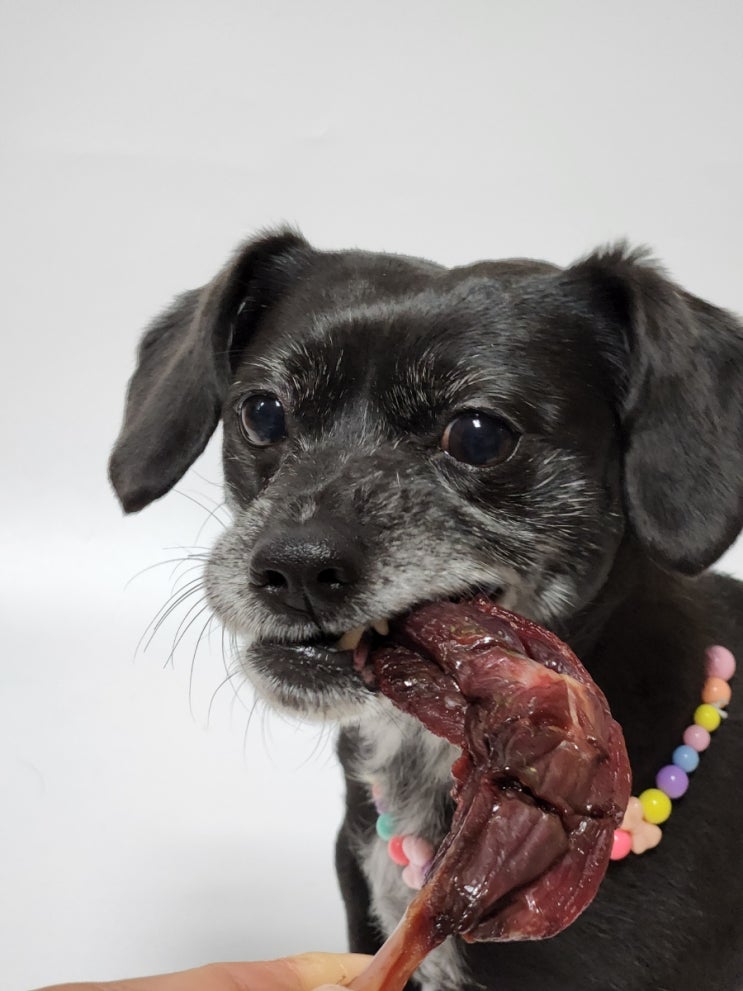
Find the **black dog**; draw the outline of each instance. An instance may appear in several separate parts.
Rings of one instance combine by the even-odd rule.
[[[369,691],[352,664],[349,648],[367,628],[423,602],[484,591],[511,609],[550,627],[570,643],[606,694],[626,736],[637,795],[669,760],[700,699],[705,647],[718,642],[743,655],[743,585],[705,571],[733,541],[743,525],[743,328],[732,316],[675,287],[643,253],[620,248],[598,253],[566,270],[528,260],[486,262],[451,270],[417,259],[359,252],[319,253],[295,233],[280,230],[247,244],[212,282],[179,298],[145,333],[109,472],[126,511],[137,511],[168,491],[197,457],[222,417],[227,498],[234,520],[212,551],[205,578],[212,608],[242,644],[245,673],[269,702],[301,715],[340,722],[340,752],[348,781],[348,808],[336,854],[354,950],[374,951],[401,915],[410,893],[376,835],[368,782],[380,778],[401,830],[439,841],[448,827],[451,749]],[[654,850],[611,865],[596,902],[564,934],[544,942],[443,946],[420,970],[423,988],[517,991],[739,991],[743,986],[743,810],[738,803],[743,758],[742,690]]]

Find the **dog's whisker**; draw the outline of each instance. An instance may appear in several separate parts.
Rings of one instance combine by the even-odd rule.
[[[140,570],[128,579],[124,586],[124,591],[137,579],[149,572],[157,568],[172,564],[180,565],[196,558],[198,555],[187,555],[189,556],[178,558],[170,558],[163,561],[156,562]],[[206,560],[206,554],[202,558]],[[171,571],[171,579],[173,573]]]
[[[204,567],[203,563],[200,563],[188,568],[180,575],[176,578],[172,587],[173,594],[177,591],[178,583],[185,579],[187,575],[192,573],[195,571],[199,571],[203,573]],[[174,569],[169,576],[169,580],[173,580],[176,573],[182,565],[180,565]]]
[[[197,592],[199,588],[194,588],[184,593],[176,599],[176,595],[172,594],[161,607],[146,626],[135,648],[134,655],[136,658],[140,651],[146,652],[159,628],[161,615],[163,620],[166,619],[169,612],[192,594]]]
[[[194,468],[192,468],[192,473],[198,478],[205,483],[218,488],[221,490],[223,487],[223,481],[216,482],[209,479],[204,476],[198,471]]]
[[[325,752],[326,762],[330,756],[331,760],[334,756],[332,748],[328,746],[332,739],[334,727],[328,719],[324,719],[318,729],[313,747],[300,766],[301,769],[316,761],[319,755]]]
[[[271,717],[274,716],[281,718],[283,714],[271,709],[266,705],[259,706],[261,718],[260,722],[261,732],[261,742],[271,764],[276,768],[276,763],[274,742],[271,735]]]
[[[245,710],[249,711],[251,718],[259,698],[255,695],[252,706],[248,707],[240,692],[240,687],[248,681],[240,661],[236,637],[221,624],[220,633],[220,641],[222,662],[225,673],[225,677],[221,683],[223,685],[228,684],[232,687],[233,693],[230,709],[230,718],[234,718],[234,705],[237,700]],[[232,667],[228,663],[228,651],[231,657]],[[235,684],[237,679],[242,679],[236,688]],[[211,619],[217,619],[214,615]]]
[[[199,555],[190,553],[192,551],[204,551],[203,556],[205,560],[211,552],[212,548],[210,547],[206,547],[202,544],[170,544],[162,549],[166,551],[189,551],[189,557],[198,557]]]
[[[231,676],[231,669],[227,657],[227,652],[229,651],[231,660],[237,662],[237,670],[242,670],[239,662],[236,639],[227,629],[224,625],[221,625],[221,634],[220,638],[221,644],[221,654],[223,667],[227,676]],[[227,646],[224,642],[227,637]]]
[[[204,635],[209,629],[215,617],[212,613],[207,619],[202,627],[197,639],[192,656],[189,673],[189,708],[193,716],[192,697],[192,691],[194,671],[197,655]],[[207,727],[209,723],[209,716],[211,708],[211,700],[209,706],[207,713]]]
[[[214,508],[201,525],[196,535],[195,540],[199,539],[204,529],[212,518],[218,522],[225,528],[228,524],[224,522],[216,515],[219,510],[226,507],[226,501],[224,500],[220,503],[216,504]]]
[[[202,578],[198,577],[190,580],[175,591],[172,591],[169,597],[153,619],[153,623],[162,611],[168,606],[174,597],[182,592],[186,591],[187,588],[203,584]]]
[[[154,618],[151,625],[153,635],[158,631],[162,624],[172,613],[183,602],[192,595],[204,590],[203,582],[201,578],[195,578],[173,591],[164,605],[163,605]]]
[[[203,625],[196,642],[192,656],[189,671],[189,681],[188,685],[189,707],[192,716],[194,716],[192,700],[194,676],[195,667],[199,646],[205,631],[212,617],[210,615]],[[208,601],[194,616],[186,626],[180,636],[175,642],[171,652],[171,658],[176,649],[194,623],[202,616],[204,612],[210,609]]]
[[[204,493],[199,493],[200,497],[208,500],[212,502],[214,507],[212,512],[217,512],[224,507],[229,515],[229,512],[226,506],[226,502],[224,499],[220,500],[216,499],[214,496]]]
[[[221,623],[221,633],[220,640],[222,661],[225,672],[229,674],[225,651],[225,638],[227,634],[225,626]]]
[[[172,613],[176,609],[191,596],[197,594],[204,589],[202,579],[194,579],[188,586],[171,596],[156,614],[146,628],[136,647],[135,656],[139,651],[143,641],[147,638],[145,645],[142,649],[146,652],[155,636],[162,625]]]
[[[262,709],[262,714],[265,720],[265,705],[259,696],[255,695],[247,717],[245,728],[243,735],[243,760],[247,762],[247,750],[249,733],[255,716],[258,711]],[[237,691],[233,698],[233,706],[238,697]]]
[[[221,504],[214,509],[211,510],[191,494],[187,493],[180,489],[175,489],[174,492],[192,502],[205,512],[207,513],[207,523],[211,517],[224,528],[228,527],[228,523],[220,518],[216,514],[216,510],[225,504]],[[204,524],[202,524],[202,530]]]
[[[313,763],[324,742],[322,736],[319,732],[315,737],[314,742],[310,750],[298,766],[297,770],[305,769]]]
[[[239,676],[241,673],[238,669],[229,673],[221,680],[219,684],[213,692],[211,696],[207,712],[207,726],[210,725],[212,711],[218,695],[223,688],[229,685],[231,686],[236,695],[236,693],[233,685],[231,685],[232,680]]]
[[[210,608],[208,603],[203,596],[194,603],[191,604],[185,615],[181,620],[175,631],[173,645],[166,661],[166,665],[173,661],[175,652],[193,624],[206,610]]]

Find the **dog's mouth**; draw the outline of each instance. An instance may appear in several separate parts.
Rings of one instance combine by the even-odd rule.
[[[261,648],[268,648],[301,662],[316,662],[322,666],[351,671],[360,677],[365,686],[370,689],[375,689],[373,676],[371,672],[370,660],[375,651],[394,642],[397,632],[406,619],[424,608],[435,613],[439,609],[444,609],[450,604],[458,604],[472,597],[470,592],[431,602],[425,602],[414,605],[389,618],[376,619],[350,629],[340,635],[323,633],[295,642],[261,642]],[[504,595],[504,589],[499,586],[482,595],[494,604],[499,604]]]
[[[252,649],[270,650],[294,658],[298,661],[315,661],[321,664],[360,672],[372,648],[384,644],[390,631],[390,620],[375,620],[368,624],[354,628],[341,635],[320,633],[315,636],[296,641],[262,641]]]
[[[469,590],[463,594],[434,602],[415,604],[389,618],[372,620],[344,631],[324,632],[296,641],[283,640],[254,642],[246,648],[246,669],[254,685],[267,700],[283,709],[299,713],[305,718],[357,718],[360,710],[370,698],[378,694],[371,661],[379,650],[394,643],[400,629],[407,619],[423,608],[436,610],[472,598],[473,591]],[[505,593],[502,586],[487,590],[488,600],[497,604]]]
[[[393,644],[398,638],[402,627],[408,619],[424,608],[429,615],[436,616],[446,610],[451,604],[458,605],[471,598],[471,594],[452,596],[445,599],[423,603],[407,610],[391,620],[382,620],[348,631],[337,643],[336,648],[352,652],[353,669],[359,674],[367,687],[376,690],[376,683],[371,663],[374,653],[379,649]],[[502,586],[498,586],[486,594],[480,592],[480,598],[498,606],[505,594]]]

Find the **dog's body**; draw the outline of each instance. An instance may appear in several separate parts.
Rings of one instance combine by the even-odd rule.
[[[348,781],[348,813],[339,837],[337,859],[353,950],[372,952],[398,920],[411,893],[376,835],[368,784],[381,781],[400,830],[440,841],[448,824],[451,748],[367,690],[349,652],[331,649],[342,633],[429,601],[485,590],[507,607],[549,626],[570,643],[605,693],[624,730],[638,794],[669,759],[700,698],[705,647],[720,642],[743,656],[743,585],[704,571],[734,539],[743,523],[743,330],[733,317],[679,290],[641,256],[619,250],[597,255],[564,271],[540,262],[512,261],[448,270],[414,259],[354,252],[318,253],[296,234],[278,232],[252,243],[210,284],[183,297],[147,332],[130,388],[125,423],[111,462],[111,477],[127,511],[139,509],[168,490],[200,452],[222,415],[228,500],[235,520],[213,550],[206,577],[212,607],[243,644],[243,665],[259,692],[274,704],[302,715],[341,722],[340,753]],[[432,955],[419,974],[425,991],[484,987],[504,991],[685,991],[704,984],[721,991],[743,988],[743,814],[735,802],[743,761],[743,707],[734,693],[730,715],[673,815],[658,850],[612,865],[594,904],[564,934],[545,942],[467,945],[452,941]]]

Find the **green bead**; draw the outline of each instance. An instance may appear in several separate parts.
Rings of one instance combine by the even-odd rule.
[[[395,833],[395,826],[394,821],[390,813],[383,813],[377,818],[376,825],[377,834],[385,841],[389,841]]]

